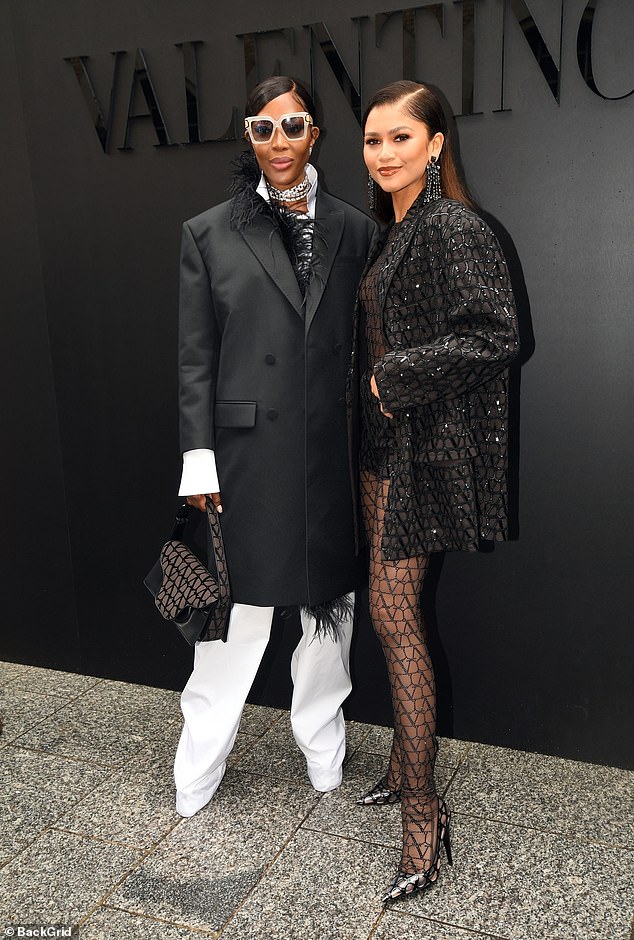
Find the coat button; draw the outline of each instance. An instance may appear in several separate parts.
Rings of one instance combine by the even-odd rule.
[[[265,357],[265,362],[270,365],[271,365],[275,364],[276,360],[274,355],[269,353]]]
[[[336,355],[340,352],[342,348],[342,343],[338,343],[333,346],[333,353]]]
[[[273,421],[277,420],[278,416],[278,411],[275,409],[269,409],[266,414],[268,419],[272,421]]]

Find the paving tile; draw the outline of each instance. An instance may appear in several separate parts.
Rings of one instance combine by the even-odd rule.
[[[451,788],[454,807],[462,812],[514,824],[525,825],[550,832],[560,832],[574,837],[634,848],[634,771],[629,771],[474,743]]]
[[[101,678],[88,676],[51,669],[19,664],[10,664],[12,668],[10,681],[12,686],[47,695],[74,697],[103,682]],[[0,679],[3,673],[0,668]]]
[[[438,884],[430,891],[406,900],[408,914],[514,940],[619,940],[626,937],[631,916],[634,887],[634,852],[587,844],[525,828],[502,826],[490,821],[454,813],[452,824],[453,867],[448,866],[444,857]]]
[[[304,828],[388,846],[400,847],[402,834],[400,804],[364,807],[356,805],[356,799],[365,792],[379,779],[385,768],[385,757],[359,750],[347,765],[342,785],[336,790],[325,794],[304,823]],[[444,792],[450,775],[450,770],[438,762],[436,770],[436,781],[440,792]]]
[[[289,714],[285,710],[247,703],[244,708],[241,719],[240,726],[240,731],[253,735],[259,736],[263,734],[276,722],[284,715]]]
[[[362,747],[367,737],[368,731],[368,727],[366,724],[353,721],[345,721],[346,735],[346,760],[349,760],[357,750]]]
[[[102,782],[110,771],[66,758],[37,754],[10,745],[0,750],[0,816],[0,865],[4,863],[21,850]]]
[[[216,796],[196,817],[184,821],[174,813],[172,763],[181,728],[178,693],[0,661],[0,712],[6,722],[0,745],[0,865],[0,923],[82,923],[82,940],[158,937],[173,940],[213,939],[221,929],[222,940],[368,940],[488,940],[634,940],[631,923],[634,888],[634,772],[441,738],[436,780],[441,791],[449,784],[455,866],[449,869],[444,858],[438,887],[383,912],[379,899],[396,866],[401,836],[399,805],[364,809],[353,802],[385,771],[392,729],[347,722],[348,751],[342,788],[319,797],[307,782],[304,758],[293,740],[287,711],[247,704],[226,778]],[[152,849],[145,861],[139,847]]]
[[[368,734],[364,743],[364,750],[374,753],[389,756],[393,738],[393,728],[389,726],[370,726]]]
[[[385,879],[384,873],[393,864],[392,853],[384,848],[302,830],[278,857],[275,863],[222,932],[222,940],[324,940],[366,940],[381,911],[379,889]]]
[[[424,940],[468,940],[507,940],[499,935],[470,931],[453,925],[441,924],[405,913],[394,907],[385,911],[375,932],[372,936],[372,940]],[[401,906],[407,906],[408,901],[404,901]]]
[[[26,732],[63,707],[63,700],[57,697],[33,693],[16,688],[12,688],[10,684],[3,686],[0,690],[0,715],[3,720],[3,729],[0,738],[0,747],[13,743]]]
[[[58,827],[74,832],[143,849],[150,848],[177,825],[180,819],[175,809],[175,795],[172,777],[158,775],[154,766],[145,771],[124,769],[115,772],[71,811],[65,814],[58,822]]]
[[[87,693],[97,708],[111,708],[120,713],[132,711],[136,720],[140,717],[149,712],[158,717],[168,720],[181,720],[180,701],[180,693],[150,686],[139,685],[111,680],[103,680],[98,685]]]
[[[290,715],[285,711],[282,716],[260,739],[237,764],[240,768],[264,774],[271,774],[289,779],[307,779],[306,759],[294,739],[290,723]],[[367,735],[366,726],[356,722],[346,722],[346,742],[348,750],[354,752]]]
[[[81,925],[80,932],[81,940],[130,940],[215,940],[219,935],[215,932],[207,932],[193,931],[188,928],[175,925],[108,907],[100,907]]]
[[[346,731],[346,753],[345,762],[349,761],[356,752],[362,747],[365,749],[365,743],[371,730],[372,726],[365,723],[349,720],[345,721]]]
[[[264,867],[272,861],[318,799],[311,787],[299,783],[240,772],[232,769],[227,774],[215,797],[194,817],[182,821],[145,861],[144,865],[121,885],[108,901],[112,906],[201,929],[218,930],[230,914],[238,907],[260,878]]]
[[[18,673],[21,664],[16,664],[0,660],[0,686],[13,679]]]
[[[237,766],[255,773],[270,774],[292,780],[299,779],[307,782],[307,775],[306,760],[295,741],[292,734],[288,712],[284,713],[282,717],[266,732],[250,750],[243,760],[237,762]]]
[[[227,767],[238,766],[250,753],[254,747],[258,744],[260,737],[250,734],[245,734],[239,731],[233,748],[227,760]]]
[[[399,846],[401,834],[400,804],[369,807],[356,806],[356,799],[371,786],[384,770],[384,758],[363,752],[357,752],[346,767],[343,783],[337,790],[324,794],[301,828],[393,847]]]
[[[106,894],[141,858],[141,854],[125,847],[108,844],[62,832],[52,830],[42,834],[39,838],[0,870],[0,924],[32,924],[37,923],[71,925],[91,911]]]
[[[110,681],[104,681],[81,696],[58,710],[56,714],[22,736],[19,741],[21,746],[95,762],[107,766],[118,767],[140,750],[146,741],[163,734],[165,727],[180,720],[177,693],[149,687]]]
[[[162,725],[160,731],[147,740],[140,750],[129,757],[128,761],[121,767],[121,771],[132,774],[139,772],[144,774],[151,773],[158,779],[166,780],[168,785],[173,785],[173,767],[174,757],[181,732],[182,722],[178,719]]]

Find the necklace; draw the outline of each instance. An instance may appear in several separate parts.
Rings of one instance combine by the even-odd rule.
[[[276,202],[287,203],[292,203],[304,200],[307,196],[311,186],[310,182],[306,174],[302,181],[289,189],[281,190],[274,187],[266,180],[266,184],[270,198]]]

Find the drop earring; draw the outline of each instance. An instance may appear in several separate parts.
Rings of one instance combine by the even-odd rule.
[[[437,156],[432,156],[426,168],[426,183],[424,201],[426,203],[437,200],[442,197],[440,164]]]
[[[376,184],[370,173],[368,171],[368,181],[367,185],[368,193],[368,205],[371,211],[376,208]]]

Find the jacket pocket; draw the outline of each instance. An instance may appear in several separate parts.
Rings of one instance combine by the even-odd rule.
[[[251,428],[255,426],[257,402],[253,401],[216,401],[214,416],[214,423],[217,428]]]

